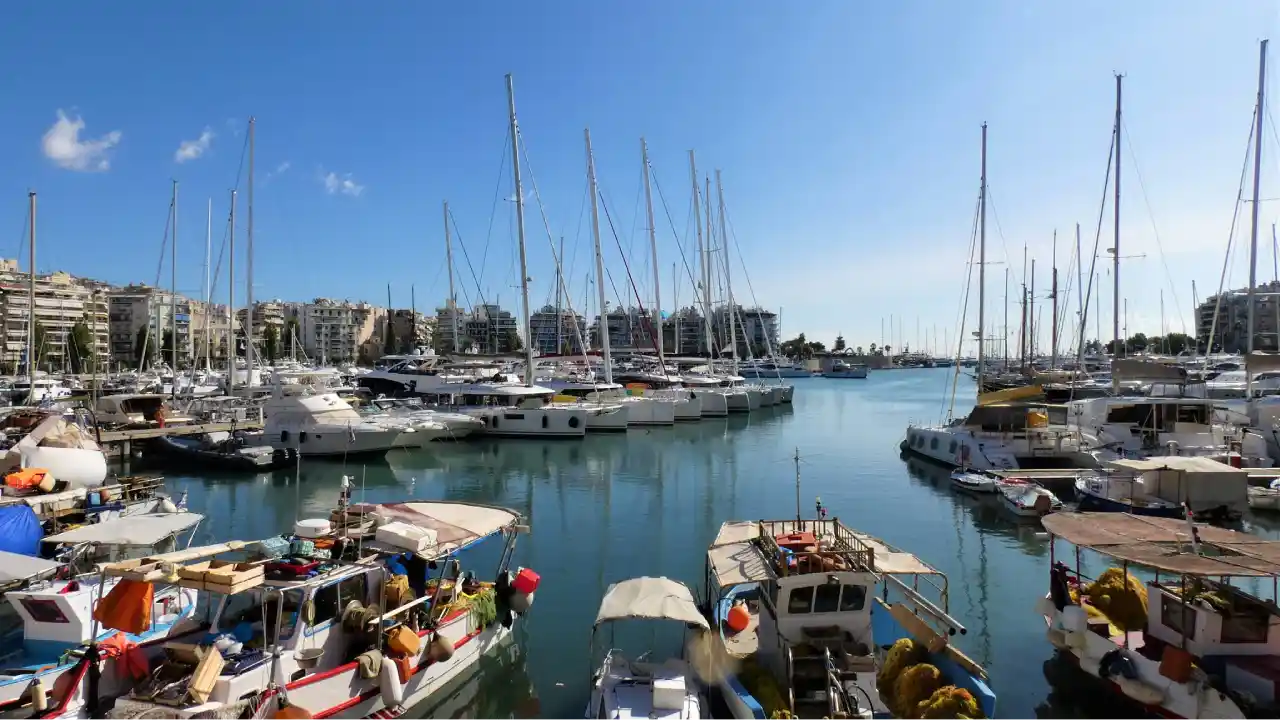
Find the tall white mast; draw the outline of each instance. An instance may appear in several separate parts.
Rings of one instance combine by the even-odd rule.
[[[30,387],[26,403],[31,405],[34,401],[35,386],[34,377],[36,363],[37,349],[35,345],[35,321],[36,247],[36,229],[37,203],[35,191],[29,191],[29,272],[28,305],[27,351],[27,377]]]
[[[204,350],[206,358],[206,372],[211,371],[211,361],[210,357],[211,339],[210,324],[212,312],[211,293],[211,232],[212,210],[212,199],[208,198],[206,237],[205,282],[204,292],[205,296],[204,333],[205,337]]]
[[[599,330],[605,383],[612,383],[611,356],[606,298],[603,281],[604,274],[600,235],[596,176],[589,127],[584,132],[588,169],[588,174],[591,198],[592,225],[596,268],[596,284],[598,292],[599,312]]]
[[[721,241],[721,248],[725,269],[726,292],[728,297],[729,327],[729,338],[731,349],[734,375],[738,373],[738,354],[736,340],[736,331],[735,318],[737,310],[732,290],[729,246],[727,239],[721,171],[717,168],[715,172],[718,198],[719,224],[719,229]]]
[[[227,308],[228,316],[228,346],[227,381],[228,395],[234,395],[235,383],[237,335],[236,331],[235,304],[235,241],[237,192],[234,188],[231,192],[229,226],[229,243],[228,304]]]
[[[1113,276],[1114,283],[1113,294],[1113,342],[1112,355],[1113,359],[1120,355],[1122,345],[1121,330],[1120,259],[1120,227],[1122,120],[1122,75],[1116,74],[1116,100],[1114,129],[1115,143],[1114,194],[1113,211],[1114,219]],[[1118,391],[1119,383],[1119,375],[1112,373],[1112,392]]]
[[[981,130],[981,159],[979,235],[979,293],[977,337],[978,341],[976,378],[978,395],[982,395],[985,369],[985,257],[986,209],[987,183],[986,163],[987,157],[987,124],[983,123]]]
[[[694,207],[699,256],[701,263],[701,270],[699,284],[703,284],[703,307],[705,342],[709,363],[712,356],[712,345],[713,347],[709,284],[705,282],[707,266],[707,253],[705,247],[702,227],[700,193],[698,185],[694,151],[690,149],[689,154]],[[697,286],[694,291],[697,298]],[[709,238],[705,241],[709,243]]]
[[[451,233],[448,200],[443,202],[443,209],[445,229],[446,259],[448,268],[449,290],[448,306],[451,320],[452,352],[458,353],[458,333],[457,309],[453,269]]]
[[[642,158],[648,231],[651,248],[654,282],[654,303],[651,316],[656,334],[656,347],[660,364],[665,371],[663,328],[663,322],[661,310],[660,273],[656,243],[656,230],[654,224],[654,218],[650,182],[650,166],[647,151],[647,144],[643,136],[641,140],[642,150]]]
[[[254,306],[253,296],[254,204],[254,164],[255,118],[249,117],[248,138],[249,145],[248,157],[247,200],[248,207],[247,214],[247,279],[246,293],[247,297],[246,328],[246,387],[252,387],[255,351],[254,340],[254,322],[253,318]]]
[[[1247,319],[1248,327],[1246,364],[1247,398],[1252,399],[1252,374],[1247,367],[1248,356],[1254,351],[1256,267],[1257,262],[1257,243],[1259,220],[1259,202],[1261,159],[1263,146],[1262,138],[1265,109],[1265,86],[1266,52],[1268,40],[1261,40],[1256,116],[1253,188],[1251,212],[1252,217],[1250,247],[1250,258]]]
[[[171,396],[176,398],[178,375],[178,348],[179,344],[177,330],[176,248],[178,215],[177,209],[178,195],[178,181],[173,179],[171,208],[172,218],[172,230],[170,247],[171,251],[171,316],[170,320],[171,338],[171,371],[173,378],[171,385]]]
[[[524,211],[519,159],[519,137],[514,96],[513,78],[511,74],[506,74],[509,107],[511,142],[513,157],[513,172],[517,217],[518,240],[521,276],[522,310],[522,322],[525,333],[525,359],[524,380],[526,386],[533,386],[533,350],[528,291],[528,274],[526,256]]]
[[[712,244],[713,234],[710,195],[710,179],[708,176],[705,181],[705,190],[703,195],[705,222],[706,254],[704,268],[704,291],[708,308],[708,318],[710,323],[711,313],[711,301],[710,294],[712,285],[714,266],[712,262]],[[714,333],[709,333],[709,359],[711,357],[710,353],[714,348]]]

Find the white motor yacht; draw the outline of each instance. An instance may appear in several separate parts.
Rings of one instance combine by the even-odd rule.
[[[264,405],[264,432],[257,436],[265,443],[275,447],[294,448],[303,456],[339,456],[384,453],[394,448],[420,447],[423,441],[413,428],[405,425],[365,418],[335,393],[287,395],[278,391]]]
[[[450,383],[439,385],[427,400],[434,401],[438,407],[464,413],[481,420],[484,424],[481,432],[488,436],[511,437],[557,437],[582,438],[585,434],[590,414],[599,408],[584,407],[577,404],[559,404],[551,402],[556,392],[550,388],[513,383]]]

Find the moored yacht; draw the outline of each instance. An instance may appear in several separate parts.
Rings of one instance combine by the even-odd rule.
[[[966,418],[958,418],[949,424],[935,426],[909,425],[900,447],[904,451],[916,454],[941,464],[977,470],[1007,470],[1045,468],[1092,467],[1097,462],[1080,448],[1079,435],[1067,426],[1067,411],[1065,407],[1035,403],[1010,402],[975,406]]]
[[[361,416],[347,401],[332,393],[305,395],[285,395],[278,391],[264,405],[264,431],[256,436],[261,442],[275,447],[294,448],[303,456],[343,456],[359,454],[382,454],[394,448],[418,447],[423,443],[413,428],[399,423],[389,423]]]
[[[481,434],[499,437],[537,437],[580,438],[584,436],[592,409],[568,403],[560,404],[552,402],[556,391],[545,387],[512,383],[451,383],[439,386],[428,397],[428,402],[434,401],[440,408],[467,414],[484,422]]]

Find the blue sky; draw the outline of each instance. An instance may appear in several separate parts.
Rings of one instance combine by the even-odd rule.
[[[396,305],[406,307],[414,284],[419,309],[442,303],[446,290],[441,202],[448,199],[479,283],[459,255],[459,289],[515,308],[518,290],[503,77],[514,72],[518,113],[531,165],[525,171],[532,303],[551,299],[555,268],[530,180],[535,180],[553,235],[564,237],[574,305],[581,310],[591,258],[582,128],[591,127],[600,181],[618,241],[602,216],[610,302],[629,292],[620,244],[642,294],[653,295],[644,231],[639,136],[645,135],[670,216],[657,208],[663,305],[673,303],[672,266],[690,246],[688,148],[696,149],[700,175],[723,170],[728,214],[752,287],[735,261],[734,295],[783,311],[784,333],[870,345],[892,313],[907,344],[936,330],[954,340],[978,185],[979,126],[990,123],[988,249],[988,266],[988,326],[1002,325],[1004,267],[1021,283],[1023,244],[1038,261],[1037,291],[1047,285],[1052,233],[1057,229],[1064,277],[1075,222],[1083,223],[1086,255],[1093,243],[1114,109],[1114,71],[1126,74],[1121,254],[1146,254],[1121,269],[1130,331],[1159,332],[1161,290],[1169,330],[1190,329],[1193,280],[1202,299],[1218,287],[1255,98],[1258,40],[1275,34],[1280,14],[1274,2],[867,3],[848,0],[789,4],[655,1],[642,3],[556,2],[461,7],[429,3],[21,3],[0,31],[0,95],[8,99],[0,127],[0,256],[21,252],[27,188],[40,192],[38,267],[122,282],[155,282],[172,178],[180,180],[178,289],[202,293],[206,200],[214,198],[214,256],[218,256],[249,115],[256,115],[255,296],[302,300],[323,296],[385,302],[388,282]],[[1280,198],[1280,149],[1269,119],[1264,139],[1263,199]],[[1277,204],[1262,203],[1260,278],[1272,278],[1270,231]],[[1229,286],[1248,277],[1244,251],[1231,263]],[[1110,278],[1103,276],[1103,335],[1109,336]],[[686,276],[675,289],[684,305],[692,293]],[[244,299],[243,254],[239,253],[237,298]],[[1100,248],[1111,245],[1109,208]],[[1248,242],[1247,210],[1236,242]]]

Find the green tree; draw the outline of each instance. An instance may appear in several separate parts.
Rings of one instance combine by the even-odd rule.
[[[282,345],[285,347],[295,347],[295,343],[300,342],[299,325],[296,317],[291,317],[286,321],[284,332],[282,339]]]
[[[836,338],[833,348],[833,352],[843,352],[846,348],[846,344],[842,334]]]
[[[819,341],[812,341],[807,344],[807,349],[808,351],[806,357],[812,357],[814,354],[826,352],[825,344]]]
[[[803,359],[806,355],[808,343],[803,332],[800,335],[791,340],[781,343],[779,350],[784,357],[795,359]]]
[[[273,364],[278,357],[279,343],[279,336],[275,325],[267,324],[263,332],[263,349],[265,357],[268,363]]]
[[[70,336],[70,343],[68,350],[70,365],[73,373],[78,374],[90,372],[94,359],[94,343],[89,326],[83,318],[74,323]]]
[[[517,331],[513,329],[507,329],[500,345],[500,352],[504,352],[511,353],[523,351],[523,346],[522,341]]]
[[[858,346],[855,351],[857,355],[861,356],[864,355],[864,350],[862,346]]]
[[[873,343],[869,346],[869,351],[872,356],[880,354],[877,344]]]
[[[47,333],[46,328],[37,320],[33,328],[34,364],[31,366],[38,369],[42,358],[46,356],[44,349]]]

